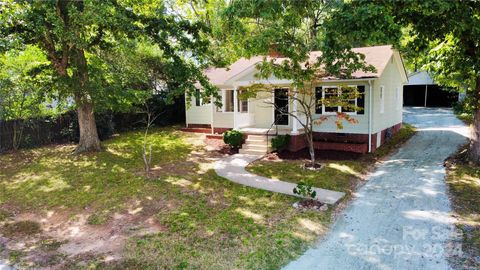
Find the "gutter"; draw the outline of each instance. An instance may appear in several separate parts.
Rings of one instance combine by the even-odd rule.
[[[368,152],[371,153],[372,151],[372,110],[373,106],[372,101],[373,100],[372,95],[373,97],[372,81],[370,80],[368,80],[369,88],[369,101],[368,126]]]

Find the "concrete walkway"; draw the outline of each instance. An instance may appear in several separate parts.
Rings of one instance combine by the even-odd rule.
[[[252,162],[262,157],[257,155],[236,154],[217,161],[214,167],[217,174],[234,182],[247,186],[279,193],[296,196],[293,192],[293,189],[297,184],[285,182],[256,175],[250,173],[245,170],[245,167]],[[343,192],[339,192],[317,188],[314,189],[317,193],[316,199],[317,199],[321,202],[329,204],[334,204],[345,195]]]
[[[446,193],[445,172],[443,160],[456,151],[457,147],[467,142],[468,128],[454,116],[451,110],[431,108],[404,108],[404,121],[416,125],[418,132],[398,152],[382,163],[370,177],[369,181],[355,193],[356,197],[334,224],[326,238],[315,247],[308,250],[303,256],[287,265],[285,269],[402,269],[450,269],[447,259],[448,252],[455,252],[458,246],[447,247],[446,243],[455,236],[454,219],[451,215],[451,206]]]
[[[0,259],[0,270],[15,270],[15,269],[5,264],[5,262]]]

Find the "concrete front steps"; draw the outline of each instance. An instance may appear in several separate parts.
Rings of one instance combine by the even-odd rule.
[[[269,135],[267,141],[267,136],[265,135],[248,135],[248,136],[245,142],[242,146],[242,147],[239,151],[240,154],[257,155],[264,155],[271,151],[271,140],[274,136]]]

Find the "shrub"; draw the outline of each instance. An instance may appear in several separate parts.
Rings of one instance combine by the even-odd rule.
[[[276,137],[272,138],[271,144],[272,148],[278,151],[280,151],[284,149],[289,145],[290,141],[290,135],[286,134],[287,135],[279,135]]]
[[[240,131],[234,130],[229,130],[224,133],[223,138],[224,142],[232,147],[236,148],[240,147],[243,141],[243,135]]]
[[[293,189],[293,193],[307,198],[309,197],[313,199],[315,198],[316,194],[316,192],[311,185],[303,182],[301,182],[297,184],[297,186]]]

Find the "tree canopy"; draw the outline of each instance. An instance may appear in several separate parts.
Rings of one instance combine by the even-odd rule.
[[[162,79],[170,89],[175,89],[174,94],[185,93],[191,97],[199,82],[207,95],[216,95],[215,89],[204,76],[202,71],[205,66],[210,65],[211,56],[210,43],[205,34],[209,32],[209,28],[202,21],[192,21],[176,16],[168,10],[162,1],[118,1],[114,0],[102,1],[87,0],[83,1],[14,1],[10,0],[1,3],[0,23],[1,47],[4,51],[29,44],[36,45],[43,50],[46,55],[61,97],[73,97],[78,111],[80,130],[80,140],[78,152],[100,149],[93,113],[94,108],[106,108],[119,105],[124,106],[134,102],[140,95],[134,92],[135,85],[129,82],[126,89],[125,79],[132,76],[136,71],[132,63],[144,62],[139,59],[127,59],[143,56],[133,56],[124,50],[128,50],[128,43],[134,40],[138,44],[150,44],[158,50],[155,54],[150,54],[149,59],[161,60],[161,64],[150,65],[150,69],[161,69]],[[137,49],[130,48],[131,52],[140,52],[143,45],[139,45]],[[121,60],[130,64],[119,69]],[[120,59],[111,58],[114,53],[119,53]],[[115,61],[118,65],[111,65]]]
[[[470,151],[471,157],[475,162],[480,162],[480,3],[475,1],[448,1],[436,0],[414,1],[370,1],[359,0],[347,2],[338,6],[332,13],[331,22],[328,26],[330,32],[335,33],[339,38],[333,41],[338,44],[345,42],[351,44],[358,40],[373,40],[379,42],[388,42],[394,44],[421,69],[431,72],[439,83],[449,86],[467,88],[467,96],[475,109],[474,125],[472,131]],[[342,40],[342,36],[348,37],[349,40]]]

